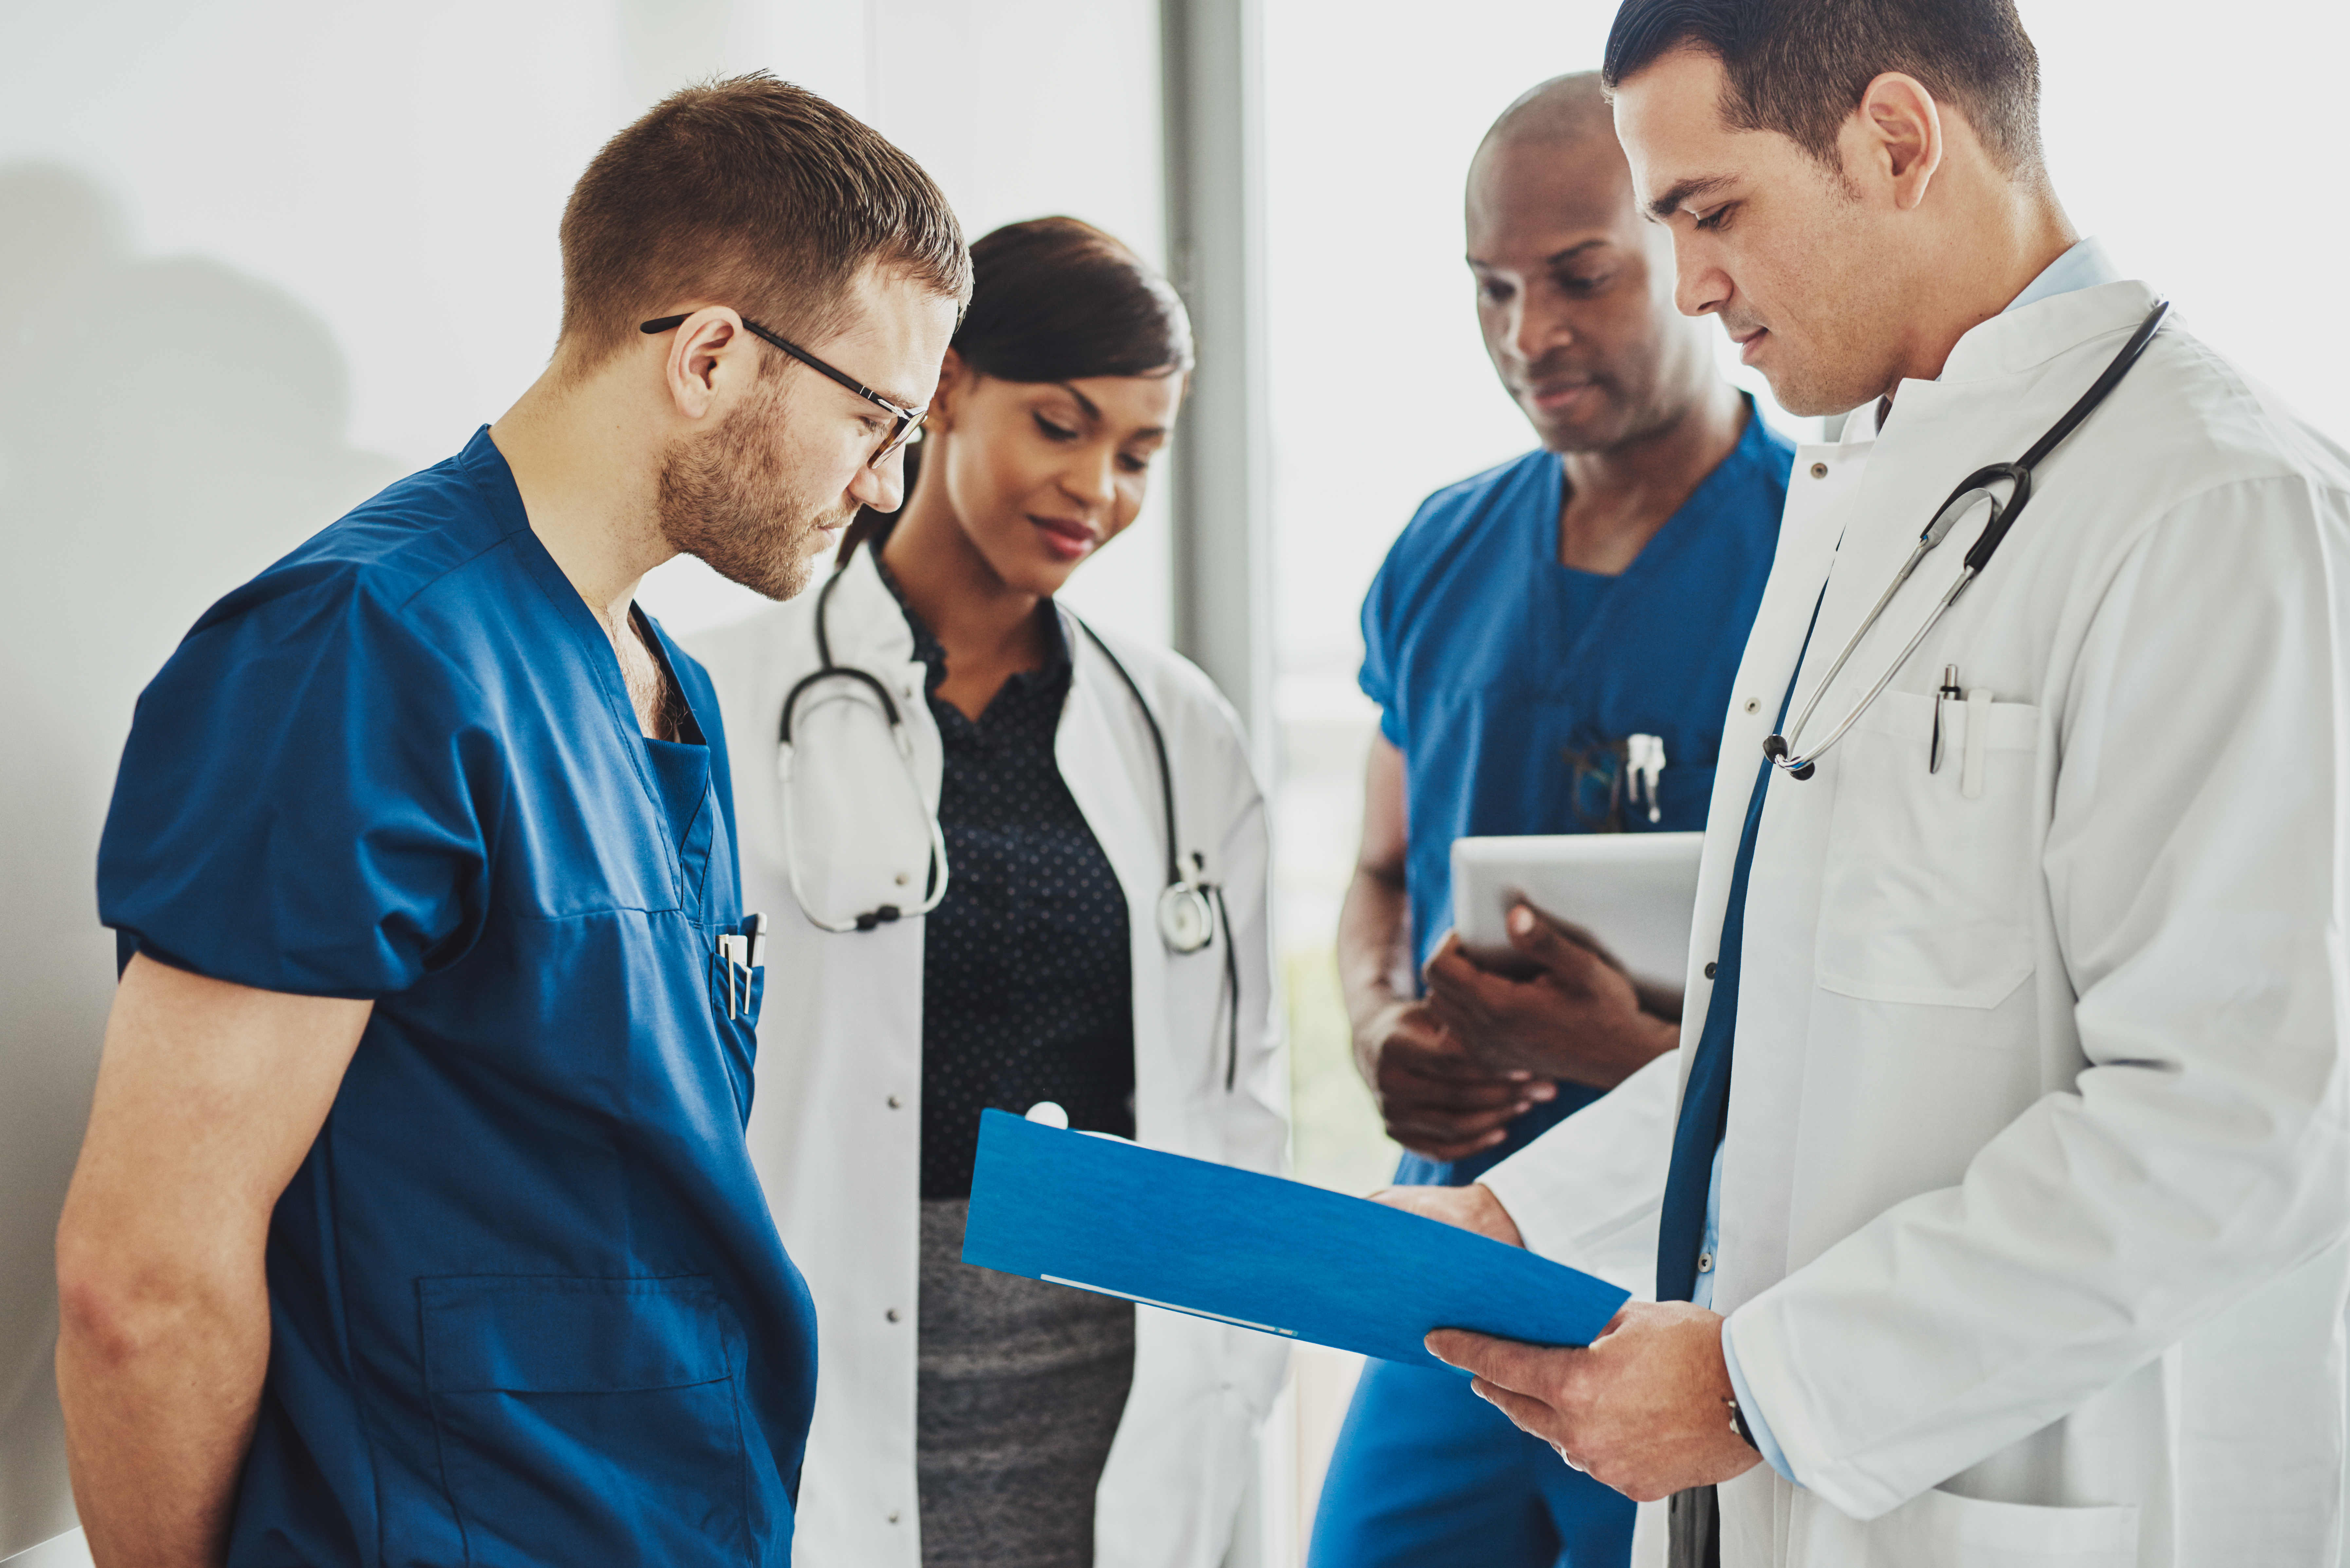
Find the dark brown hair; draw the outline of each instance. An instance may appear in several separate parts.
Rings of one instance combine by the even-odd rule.
[[[1171,286],[1137,254],[1107,233],[1074,218],[1054,215],[1007,224],[972,244],[972,286],[970,304],[951,345],[978,374],[1014,382],[1058,382],[1089,378],[1184,374],[1193,369],[1193,347],[1187,310]],[[861,510],[844,535],[837,560],[845,566],[860,544],[886,534],[897,514]],[[919,472],[920,444],[906,448],[906,495],[910,496]]]
[[[631,339],[639,323],[691,298],[725,305],[785,336],[816,340],[837,329],[844,290],[868,263],[894,268],[944,296],[962,298],[969,292],[970,262],[954,213],[931,179],[912,160],[865,124],[811,92],[762,72],[692,86],[671,95],[606,144],[571,194],[559,229],[565,281],[561,342],[577,371],[594,368]]]
[[[1609,91],[1674,49],[1693,48],[1721,59],[1726,75],[1722,119],[1735,129],[1783,133],[1831,170],[1841,169],[1837,137],[1873,78],[1890,70],[1911,76],[1938,99],[1959,106],[1993,158],[2013,176],[2036,177],[2043,167],[2038,118],[2040,78],[2037,55],[2011,0],[1624,0],[1607,45],[1603,78]]]

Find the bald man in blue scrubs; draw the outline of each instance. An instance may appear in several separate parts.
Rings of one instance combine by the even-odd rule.
[[[1670,244],[1641,218],[1596,75],[1544,82],[1503,114],[1471,163],[1467,201],[1468,255],[1490,357],[1541,441],[1535,452],[1431,495],[1395,545],[1365,604],[1363,687],[1382,710],[1368,771],[1362,858],[1341,919],[1340,958],[1360,1064],[1405,1155],[1398,1184],[1461,1187],[1677,1043],[1678,997],[1646,995],[1527,910],[1513,918],[1532,980],[1480,971],[1451,940],[1450,845],[1459,836],[1695,830],[1703,826],[1731,684],[1773,559],[1793,450],[1716,371],[1707,329],[1675,310]],[[1357,1390],[1315,1520],[1312,1568],[1614,1568],[1627,1558],[1633,1506],[1517,1429],[1451,1374],[1374,1362]]]
[[[614,140],[588,169],[564,216],[565,328],[545,377],[455,456],[390,487],[206,612],[140,699],[100,847],[99,899],[125,959],[90,1121],[58,1236],[61,1384],[75,1494],[99,1564],[787,1563],[816,1362],[812,1303],[774,1228],[743,1140],[760,991],[756,926],[740,908],[725,745],[708,680],[632,603],[644,572],[681,551],[765,595],[786,597],[858,505],[894,510],[903,485],[895,446],[932,389],[969,275],[957,223],[930,180],[874,132],[801,89],[760,76],[687,88]]]

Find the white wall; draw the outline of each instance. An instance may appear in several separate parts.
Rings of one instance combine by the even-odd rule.
[[[664,92],[696,76],[767,67],[867,116],[932,169],[974,236],[1006,220],[1065,211],[1104,225],[1157,261],[1163,249],[1156,6],[1151,0],[409,0],[394,5],[293,0],[122,0],[71,5],[0,0],[0,1558],[69,1526],[48,1363],[54,1318],[47,1242],[85,1114],[113,970],[90,890],[95,844],[133,697],[204,605],[387,481],[446,455],[509,403],[544,364],[559,315],[556,223],[571,182],[603,140]],[[1170,620],[1164,514],[1160,507],[1079,578],[1072,602],[1144,635],[1164,636]],[[674,627],[740,612],[748,597],[689,562],[656,573],[646,601]]]

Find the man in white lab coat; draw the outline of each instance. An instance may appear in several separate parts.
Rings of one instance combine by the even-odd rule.
[[[1682,309],[1717,315],[1792,410],[1854,413],[1842,443],[1800,452],[1776,563],[1731,700],[1710,819],[1681,1051],[1492,1173],[1455,1216],[1574,1262],[1663,1188],[1658,1303],[1635,1303],[1590,1350],[1545,1350],[1449,1333],[1430,1344],[1566,1459],[1644,1501],[1645,1558],[1731,1565],[2336,1564],[2345,1561],[2345,1288],[2350,1278],[2350,1088],[2345,1081],[2345,781],[2350,742],[2350,461],[2169,317],[2132,364],[2124,355],[2159,302],[2072,231],[2039,159],[2036,58],[2007,0],[1627,0],[1610,39],[1607,74],[1639,197],[1674,234]],[[1991,484],[2013,523],[1986,562],[1990,506],[1973,505],[1832,672],[1955,485],[2034,448],[2116,362],[2127,372],[2020,483]],[[1814,754],[1859,710],[1806,777],[1763,761],[1774,731]],[[1914,644],[1965,567],[1982,573]]]

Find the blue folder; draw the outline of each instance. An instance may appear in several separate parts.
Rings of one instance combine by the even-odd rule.
[[[1467,1231],[1356,1197],[1137,1146],[1122,1139],[1064,1130],[991,1109],[983,1114],[962,1258],[965,1262],[1411,1366],[1444,1366],[1423,1349],[1422,1337],[1438,1327],[1459,1327],[1544,1345],[1587,1345],[1629,1297],[1608,1282]]]

